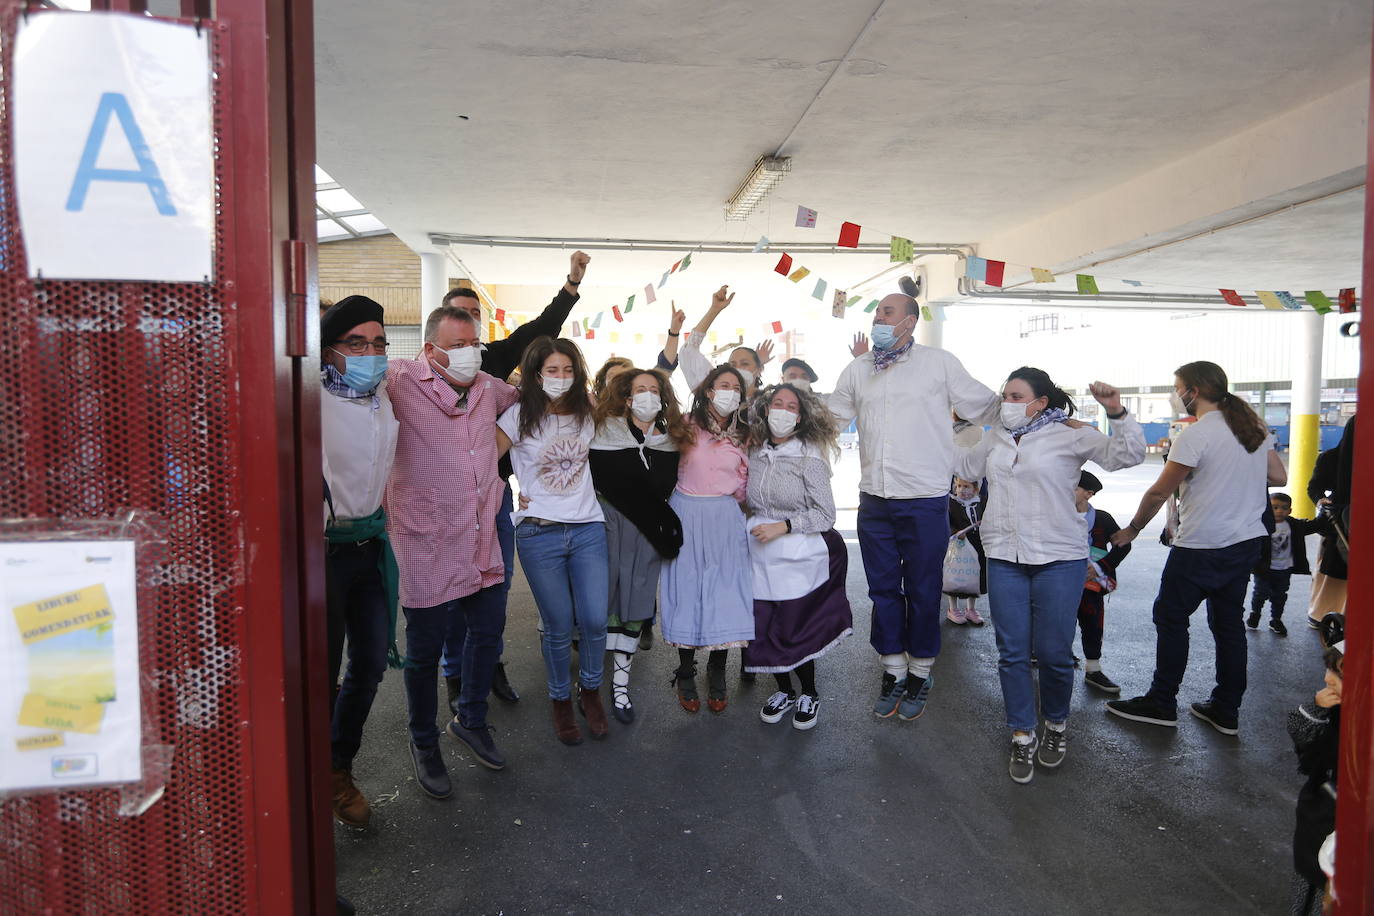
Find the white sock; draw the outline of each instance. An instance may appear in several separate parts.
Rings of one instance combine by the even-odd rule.
[[[619,708],[629,708],[631,704],[628,691],[629,677],[633,656],[623,654],[619,652],[612,652],[613,666],[612,681],[613,689],[614,705]]]
[[[1100,659],[1085,659],[1084,664],[1085,672],[1089,673],[1101,671]]]
[[[924,680],[930,675],[932,664],[933,666],[934,658],[911,658],[908,664],[908,672],[919,680]]]
[[[1014,744],[1029,745],[1036,739],[1033,733],[1029,733],[1022,735],[1013,735],[1012,739]]]
[[[907,669],[907,657],[905,653],[899,653],[890,655],[883,655],[880,659],[886,673],[890,674],[900,680],[904,677]]]
[[[965,599],[966,601],[966,610],[973,610],[975,606],[976,602],[976,597],[969,597]]]
[[[958,599],[952,595],[945,595],[947,611],[952,611],[957,607]]]
[[[1066,722],[1055,723],[1047,720],[1045,723],[1046,729],[1056,732],[1061,733],[1065,732],[1067,724]]]

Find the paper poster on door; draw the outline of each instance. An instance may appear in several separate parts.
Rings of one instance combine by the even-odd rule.
[[[0,542],[0,727],[0,792],[136,781],[141,777],[141,731],[134,548],[133,541],[55,541],[51,542]]]

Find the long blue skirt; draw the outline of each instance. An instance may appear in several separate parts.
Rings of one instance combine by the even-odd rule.
[[[752,569],[745,518],[733,496],[706,497],[690,496],[674,491],[669,502],[683,523],[684,543],[678,558],[663,564],[660,585],[661,634],[665,642],[683,648],[723,648],[741,646],[754,638],[753,588]]]

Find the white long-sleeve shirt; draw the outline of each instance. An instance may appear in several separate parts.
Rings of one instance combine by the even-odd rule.
[[[980,526],[981,539],[986,557],[1017,563],[1037,565],[1058,561],[1083,559],[1089,555],[1087,518],[1076,510],[1075,493],[1083,464],[1091,459],[1108,472],[1141,464],[1147,447],[1139,422],[1129,415],[1110,421],[1110,437],[1091,427],[1073,428],[1056,422],[1021,437],[1019,445],[999,422],[987,432],[977,446],[957,450],[956,475],[976,481],[985,476],[989,482],[989,503]]]
[[[679,351],[679,363],[689,391],[694,391],[712,370],[713,366],[701,349],[705,337],[704,333],[693,331],[688,334]]]
[[[954,466],[953,422],[951,411],[976,424],[993,423],[999,414],[1001,397],[971,377],[956,356],[944,350],[913,344],[912,349],[883,371],[874,375],[872,352],[859,356],[843,371],[828,404],[842,430],[853,418],[858,422],[862,492],[888,499],[943,497],[948,493]]]
[[[383,382],[374,397],[344,398],[325,389],[321,395],[322,443],[324,475],[329,488],[335,517],[339,520],[365,518],[381,507],[384,491],[394,460],[399,427]],[[325,506],[325,519],[329,519],[329,505]]]

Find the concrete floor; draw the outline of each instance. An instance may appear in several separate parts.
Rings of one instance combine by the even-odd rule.
[[[1069,758],[1056,772],[1039,769],[1029,786],[1011,783],[992,629],[947,626],[928,711],[915,723],[875,719],[870,708],[881,676],[867,639],[869,606],[857,545],[851,543],[849,586],[856,633],[817,665],[822,702],[820,724],[810,732],[760,722],[757,709],[774,689],[770,677],[740,689],[736,653],[731,656],[731,706],[722,716],[683,713],[669,685],[676,652],[660,645],[637,658],[631,683],[639,720],[627,727],[614,722],[607,741],[566,748],[553,738],[535,627],[537,614],[522,576],[511,591],[505,661],[524,699],[512,707],[493,701],[491,720],[510,765],[499,774],[478,767],[448,738],[441,739],[456,784],[453,798],[439,803],[418,792],[406,751],[405,704],[400,673],[390,671],[377,698],[354,773],[376,809],[367,831],[336,827],[340,889],[364,914],[663,913],[1286,913],[1294,801],[1300,781],[1284,726],[1286,711],[1322,686],[1316,635],[1302,624],[1310,580],[1295,577],[1285,641],[1264,630],[1250,633],[1250,683],[1238,738],[1227,738],[1186,713],[1186,702],[1207,697],[1213,678],[1213,654],[1203,615],[1194,616],[1194,646],[1177,731],[1130,723],[1104,714],[1103,696],[1080,685],[1075,694]],[[1120,590],[1110,598],[1103,668],[1132,696],[1145,690],[1153,667],[1154,633],[1149,611],[1166,552],[1148,531],[1121,569]],[[1154,456],[1140,468],[1106,476],[1098,504],[1124,522],[1160,465]],[[849,452],[837,468],[835,486],[841,507],[856,503],[857,455]],[[853,513],[841,512],[839,527],[853,541]]]

